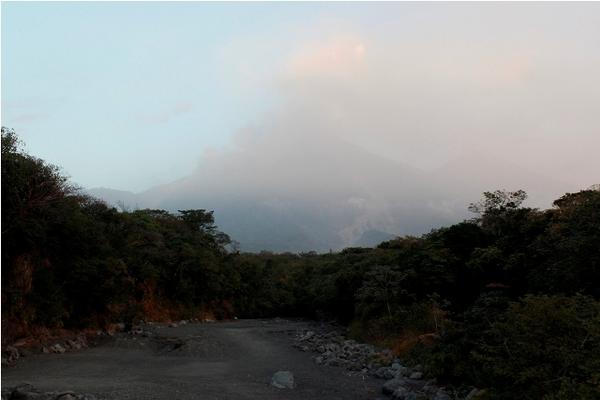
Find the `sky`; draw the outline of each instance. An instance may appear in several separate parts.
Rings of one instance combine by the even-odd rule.
[[[423,171],[437,170],[457,160],[497,160],[560,182],[565,190],[600,183],[600,73],[600,3],[100,3],[2,2],[1,52],[2,58],[2,125],[15,129],[31,153],[59,166],[82,187],[106,187],[137,192],[180,179],[205,168],[215,181],[233,167],[238,175],[235,186],[257,174],[273,176],[262,180],[264,185],[279,185],[305,163],[327,170],[328,157],[343,158],[347,143],[379,157]],[[312,147],[327,150],[293,163],[285,162]],[[504,173],[501,168],[489,170],[491,175]],[[278,160],[265,165],[261,160]]]

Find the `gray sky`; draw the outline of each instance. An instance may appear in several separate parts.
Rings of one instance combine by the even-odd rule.
[[[331,160],[347,158],[346,163],[369,162],[370,158],[353,154],[355,147],[425,174],[456,162],[463,168],[483,168],[481,160],[494,160],[484,172],[492,178],[507,173],[502,166],[510,162],[516,169],[554,181],[566,191],[600,182],[600,3],[274,3],[252,4],[226,3],[2,3],[2,125],[15,128],[34,154],[62,166],[74,181],[85,187],[99,186],[138,191],[199,173],[222,185],[261,185],[265,190],[300,187],[307,191],[330,187],[331,178],[350,180],[357,171],[341,167],[326,180]],[[297,177],[314,184],[299,187]],[[378,171],[359,165],[377,177]]]

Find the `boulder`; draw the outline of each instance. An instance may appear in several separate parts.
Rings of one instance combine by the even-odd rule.
[[[18,349],[16,347],[12,346],[8,345],[10,346],[6,346],[5,350],[3,351],[2,362],[3,365],[7,365],[11,364],[15,362],[20,358],[20,354]]]
[[[440,389],[439,389],[433,398],[433,400],[452,400],[451,398],[444,390]]]
[[[32,385],[27,383],[24,383],[19,385],[12,389],[12,393],[10,395],[10,400],[29,400],[38,399],[42,398],[42,394],[37,391]]]
[[[277,371],[272,377],[271,381],[271,385],[277,388],[282,389],[292,389],[295,387],[294,376],[291,371]]]
[[[382,392],[389,395],[393,394],[397,389],[404,386],[405,384],[405,380],[400,378],[394,378],[385,382],[382,388]]]
[[[65,353],[66,350],[65,347],[58,343],[51,346],[50,349],[53,352],[59,354]]]
[[[402,386],[399,386],[392,394],[392,398],[398,400],[407,400],[408,394],[409,396],[410,391]]]
[[[81,345],[78,341],[72,340],[67,340],[67,346],[74,350],[78,350],[81,349],[82,346]]]
[[[414,373],[410,374],[410,379],[413,379],[418,380],[423,378],[423,374],[424,373],[416,371],[418,372],[412,372]]]
[[[70,392],[63,392],[57,395],[54,399],[55,400],[77,400],[77,395],[76,397],[75,393],[68,391]]]
[[[479,397],[479,395],[481,395],[483,391],[478,390],[480,389],[474,388],[473,388],[466,397],[465,400],[473,400]]]

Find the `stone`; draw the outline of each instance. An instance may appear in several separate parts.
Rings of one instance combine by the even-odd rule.
[[[81,394],[76,396],[77,400],[97,400],[97,399],[94,395],[88,394]]]
[[[72,392],[62,392],[55,397],[54,400],[77,400],[77,399],[76,395]]]
[[[65,347],[58,343],[51,346],[50,349],[53,352],[59,354],[65,353],[66,350]]]
[[[18,349],[15,347],[10,345],[5,348],[3,356],[3,365],[6,365],[11,364],[15,362],[20,358],[20,354]]]
[[[400,400],[405,400],[408,394],[410,393],[409,390],[401,386],[399,387],[393,391],[392,396],[393,399]]]
[[[475,399],[478,394],[480,394],[480,390],[476,388],[473,388],[468,394],[465,399],[466,400],[471,400]]]
[[[393,378],[393,377],[389,368],[385,367],[380,367],[375,371],[373,375],[377,378],[382,379],[389,379]]]
[[[133,335],[142,335],[144,332],[143,328],[140,326],[133,326],[130,332]]]
[[[440,389],[439,389],[433,398],[433,400],[451,400],[451,398],[444,390]]]
[[[340,366],[342,361],[336,358],[330,358],[332,359],[327,360],[325,364],[329,366]]]
[[[307,331],[301,336],[300,336],[299,340],[301,341],[305,341],[311,339],[314,335],[315,333],[312,331]]]
[[[404,386],[405,382],[403,379],[398,378],[394,378],[385,382],[382,388],[382,392],[389,395],[393,394],[395,390],[402,386]]]
[[[9,399],[14,400],[27,400],[40,399],[42,398],[42,394],[35,390],[35,389],[31,384],[27,383],[23,383],[14,388],[13,389]]]
[[[294,378],[294,374],[290,371],[277,371],[273,376],[271,380],[271,385],[277,388],[282,389],[293,389],[295,386]]]
[[[410,379],[414,379],[418,380],[423,378],[423,374],[424,373],[416,371],[418,372],[413,372],[409,377]]]
[[[81,349],[82,346],[81,345],[78,341],[72,340],[67,340],[67,345],[71,348],[75,350],[77,350]]]

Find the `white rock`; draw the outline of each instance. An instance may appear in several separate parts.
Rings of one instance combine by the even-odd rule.
[[[294,376],[291,371],[277,371],[273,376],[271,380],[271,385],[277,388],[282,389],[292,389],[295,387]]]

